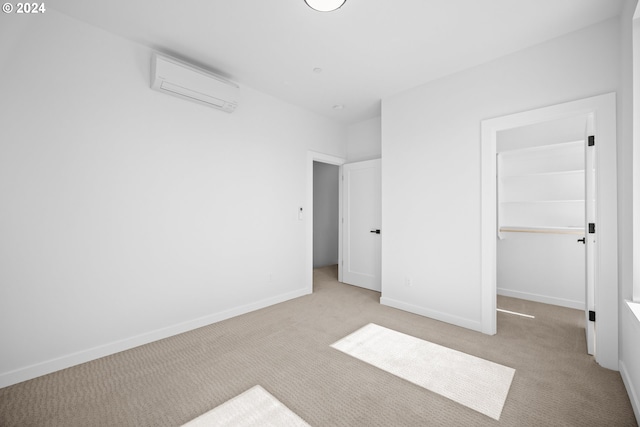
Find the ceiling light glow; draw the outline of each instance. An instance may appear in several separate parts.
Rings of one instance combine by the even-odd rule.
[[[347,0],[305,0],[306,4],[313,9],[317,11],[324,12],[328,12],[333,11],[341,7]]]

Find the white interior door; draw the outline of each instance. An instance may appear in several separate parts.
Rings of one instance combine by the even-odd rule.
[[[596,261],[595,257],[596,249],[596,196],[596,150],[593,121],[592,113],[587,120],[585,143],[585,246],[586,283],[585,304],[585,325],[587,348],[588,354],[595,355],[596,339],[595,312]]]
[[[381,159],[371,160],[343,165],[343,240],[342,279],[344,283],[350,284],[381,292]]]

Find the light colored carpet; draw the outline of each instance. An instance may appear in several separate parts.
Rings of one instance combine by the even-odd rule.
[[[315,269],[312,294],[9,387],[0,389],[0,427],[89,427],[93,426],[144,427],[178,427],[258,384],[314,427],[509,426],[636,426],[634,414],[619,373],[599,367],[586,352],[583,311],[498,296],[499,308],[534,315],[535,320],[498,312],[498,334],[490,336],[380,305],[380,293],[337,282],[337,266]],[[374,323],[412,336],[516,369],[506,404],[498,421],[435,393],[428,393],[422,388],[334,349],[330,345],[368,323]],[[211,283],[223,291],[229,283]]]
[[[257,385],[197,418],[183,425],[183,427],[304,427],[310,427],[308,424],[260,386]]]
[[[515,372],[514,369],[454,350],[371,323],[331,345],[332,347],[358,359],[468,407],[497,420],[499,419]]]

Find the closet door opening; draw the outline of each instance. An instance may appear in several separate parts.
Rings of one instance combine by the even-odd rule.
[[[583,310],[585,306],[586,267],[585,260],[585,211],[586,207],[585,164],[585,131],[588,115],[577,115],[572,117],[505,130],[498,132],[496,145],[497,157],[498,230],[497,253],[497,294],[506,296]]]
[[[481,155],[482,160],[481,183],[482,194],[481,237],[482,329],[485,334],[497,334],[497,294],[512,291],[520,292],[520,298],[527,293],[529,298],[550,297],[557,304],[584,304],[586,337],[597,328],[597,344],[592,349],[597,363],[606,368],[616,370],[618,366],[618,277],[617,228],[616,101],[615,92],[486,120],[482,121],[482,136]],[[505,155],[497,156],[505,147],[498,147],[498,140],[509,136],[508,132],[527,127],[531,130],[548,123],[582,117],[582,127],[575,127],[575,133],[584,129],[588,118],[592,121],[589,129],[581,137],[585,153],[597,154],[583,173],[585,180],[593,173],[594,198],[573,199],[566,185],[557,182],[550,188],[533,184],[522,185],[526,188],[511,192],[513,199],[505,192],[498,202],[498,162],[504,163]],[[505,271],[499,271],[505,259],[502,252],[498,263],[498,245],[513,239],[504,238],[504,234],[515,235],[566,234],[576,241],[567,240],[567,244],[582,245],[580,234],[569,234],[580,231],[574,220],[579,210],[587,211],[587,204],[593,204],[592,213],[597,214],[592,227],[588,216],[584,215],[584,245],[575,259],[591,257],[593,266],[585,262],[585,283],[581,289],[585,296],[579,299],[577,287],[566,287],[560,295],[541,294],[539,290],[521,287],[514,289],[512,284],[504,284]],[[536,162],[532,161],[530,173],[543,179],[552,179],[546,175],[567,175],[561,179],[570,180],[570,169],[547,170],[534,168]],[[544,145],[564,144],[556,141],[549,143],[531,142],[516,149],[545,151]],[[524,172],[502,176],[508,181],[516,181]],[[593,136],[594,147],[585,135]],[[569,150],[572,140],[563,141]],[[558,166],[554,160],[544,164]],[[527,204],[534,206],[530,209],[521,208]],[[511,182],[499,185],[517,186]],[[502,164],[502,173],[509,170]],[[550,208],[545,210],[540,207],[546,205]],[[502,277],[498,284],[498,273]]]

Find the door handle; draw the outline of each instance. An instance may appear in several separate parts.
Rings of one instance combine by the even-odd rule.
[[[577,242],[583,242],[581,243],[586,244],[586,239],[584,238],[580,238],[582,239],[577,239]]]
[[[371,228],[370,233],[381,234],[381,230],[379,229],[372,229]]]

